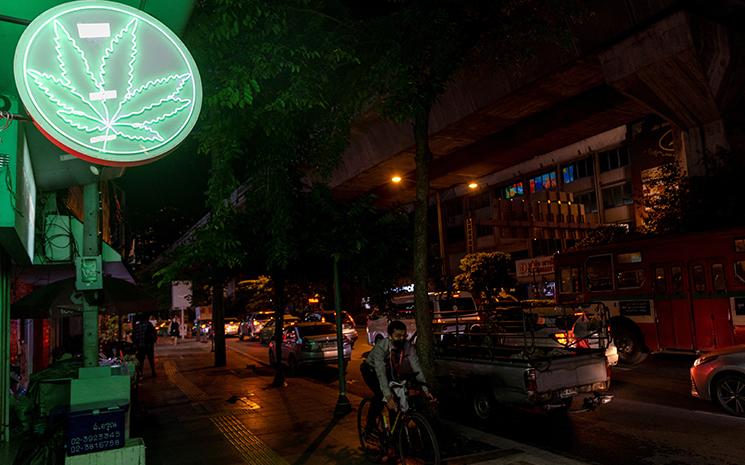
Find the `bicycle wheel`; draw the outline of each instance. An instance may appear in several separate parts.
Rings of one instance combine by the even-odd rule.
[[[404,417],[398,430],[398,439],[397,441],[400,460],[402,465],[439,465],[441,461],[439,445],[433,429],[426,417],[418,413],[411,413]]]
[[[376,417],[372,425],[368,429],[367,424],[369,412],[372,404],[372,398],[364,398],[359,405],[357,415],[357,427],[361,448],[367,453],[373,455],[379,455],[382,451],[381,441],[383,433],[380,414]]]

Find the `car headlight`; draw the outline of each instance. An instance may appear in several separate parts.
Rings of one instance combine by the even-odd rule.
[[[717,356],[704,356],[700,357],[694,361],[693,366],[696,367],[703,364],[708,363],[717,359],[719,357]]]

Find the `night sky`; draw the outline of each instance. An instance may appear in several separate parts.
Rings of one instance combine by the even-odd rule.
[[[209,157],[196,154],[196,144],[187,142],[172,153],[150,164],[128,168],[122,178],[115,182],[126,191],[127,205],[127,217],[132,232],[136,233],[146,227],[154,215],[165,207],[171,207],[187,218],[193,219],[192,224],[205,213],[205,194],[209,171]]]

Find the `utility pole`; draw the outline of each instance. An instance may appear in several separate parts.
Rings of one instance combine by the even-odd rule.
[[[10,441],[10,431],[9,427],[10,423],[10,349],[10,282],[11,276],[10,265],[11,267],[10,258],[0,245],[0,444]]]
[[[338,267],[339,257],[338,253],[333,255],[333,263],[334,292],[335,300],[336,327],[337,339],[337,349],[339,376],[339,397],[334,412],[335,416],[343,416],[351,412],[352,408],[350,403],[346,395],[346,382],[345,377],[346,365],[344,355],[344,344],[342,328],[341,298],[340,291]]]
[[[98,304],[99,291],[103,289],[101,246],[99,234],[99,188],[98,181],[84,185],[83,190],[84,224],[83,229],[83,252],[81,257],[76,258],[76,289],[83,292],[83,361],[85,367],[94,367],[98,365],[99,351],[99,330],[98,323],[99,309]]]

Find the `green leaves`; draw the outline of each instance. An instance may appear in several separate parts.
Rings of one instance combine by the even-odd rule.
[[[109,141],[118,138],[135,141],[141,146],[153,145],[164,141],[163,123],[189,108],[193,101],[182,95],[185,86],[194,77],[190,74],[174,74],[159,76],[142,83],[137,79],[138,63],[141,52],[137,37],[138,19],[132,19],[115,34],[101,54],[95,74],[91,66],[91,59],[79,45],[64,25],[58,21],[54,22],[56,62],[58,66],[58,74],[48,73],[32,69],[27,71],[32,81],[52,103],[60,108],[55,113],[79,136],[80,142],[97,145],[104,152]]]

